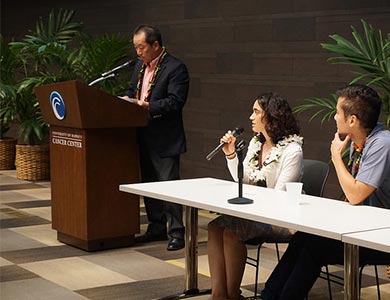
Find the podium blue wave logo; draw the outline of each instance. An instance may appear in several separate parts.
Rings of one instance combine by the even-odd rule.
[[[57,119],[62,120],[64,119],[66,114],[66,110],[65,103],[62,97],[57,91],[53,91],[50,95],[50,103],[53,111]]]

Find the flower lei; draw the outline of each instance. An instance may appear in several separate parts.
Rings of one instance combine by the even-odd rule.
[[[259,169],[259,154],[262,147],[259,136],[254,136],[250,142],[248,148],[248,152],[246,157],[249,158],[246,162],[249,169],[248,176],[251,181],[257,184],[263,184],[260,182],[265,182],[267,177],[279,161],[284,149],[288,144],[293,143],[303,144],[303,138],[295,134],[284,138],[277,143],[271,150],[269,154],[261,167]]]
[[[157,75],[161,68],[161,64],[163,60],[167,54],[167,51],[163,47],[163,52],[158,61],[154,69],[153,75],[149,82],[147,93],[146,93],[144,101],[147,102],[149,101],[150,95],[153,88],[154,88]],[[138,74],[138,79],[136,89],[136,99],[140,99],[144,75],[146,67],[146,64],[144,63],[141,68]]]
[[[350,170],[351,174],[355,177],[359,168],[363,151],[365,144],[366,140],[365,139],[363,143],[360,147],[358,146],[354,143],[353,144],[354,149],[352,154],[348,161],[347,166],[348,170]],[[353,170],[352,168],[352,164],[354,160],[355,158],[355,161],[353,165]],[[357,155],[354,154],[357,153]]]

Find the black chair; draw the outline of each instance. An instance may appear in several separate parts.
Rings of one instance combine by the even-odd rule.
[[[329,165],[323,161],[305,159],[303,161],[303,178],[302,176],[303,189],[306,194],[314,196],[322,196],[324,191],[325,184],[329,173]],[[264,243],[275,243],[276,248],[276,252],[278,261],[280,260],[280,256],[278,244],[281,243],[289,243],[290,238],[279,239],[277,238],[270,238],[266,239],[262,238],[256,238],[246,241],[246,245],[252,245],[257,246],[257,254],[255,258],[248,256],[246,263],[256,268],[255,279],[254,297],[256,298],[258,294],[258,278],[260,263],[260,252],[261,248]]]
[[[361,288],[363,269],[367,266],[373,266],[374,268],[376,283],[377,292],[377,296],[378,300],[381,300],[380,286],[377,266],[381,265],[382,266],[386,266],[390,264],[390,253],[388,257],[389,258],[381,259],[372,259],[360,262],[359,280],[359,284]],[[329,272],[328,266],[325,266],[325,271],[322,271],[320,277],[327,280],[328,282],[329,295],[329,299],[332,300],[331,283],[331,282],[340,285],[344,285],[344,280],[342,276],[340,276],[333,274]]]
[[[378,300],[381,300],[380,287],[378,273],[377,265],[381,265],[385,266],[390,264],[390,256],[389,254],[389,258],[385,260],[369,260],[362,262],[361,262],[360,266],[359,279],[360,285],[361,287],[363,269],[367,266],[371,265],[372,266],[374,267],[376,282],[377,292]]]

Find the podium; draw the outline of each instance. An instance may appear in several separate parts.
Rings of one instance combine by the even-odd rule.
[[[147,126],[147,110],[108,94],[103,91],[78,81],[67,81],[38,87],[35,91],[44,119],[50,126],[50,138],[52,227],[57,231],[58,240],[84,250],[92,251],[127,246],[134,244],[134,234],[140,231],[140,220],[138,196],[126,194],[119,191],[119,184],[140,182],[138,152],[136,137],[136,127]]]

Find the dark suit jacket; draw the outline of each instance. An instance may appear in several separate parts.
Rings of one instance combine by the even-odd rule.
[[[168,53],[161,64],[161,68],[157,75],[154,88],[152,90],[149,100],[149,118],[147,127],[138,128],[137,132],[141,150],[146,147],[155,151],[162,157],[170,157],[178,155],[186,151],[186,143],[182,115],[182,110],[185,104],[187,98],[189,86],[189,77],[187,69],[184,63]],[[127,92],[128,97],[134,98],[139,72],[142,66],[142,62],[140,59],[135,66],[130,86]]]

